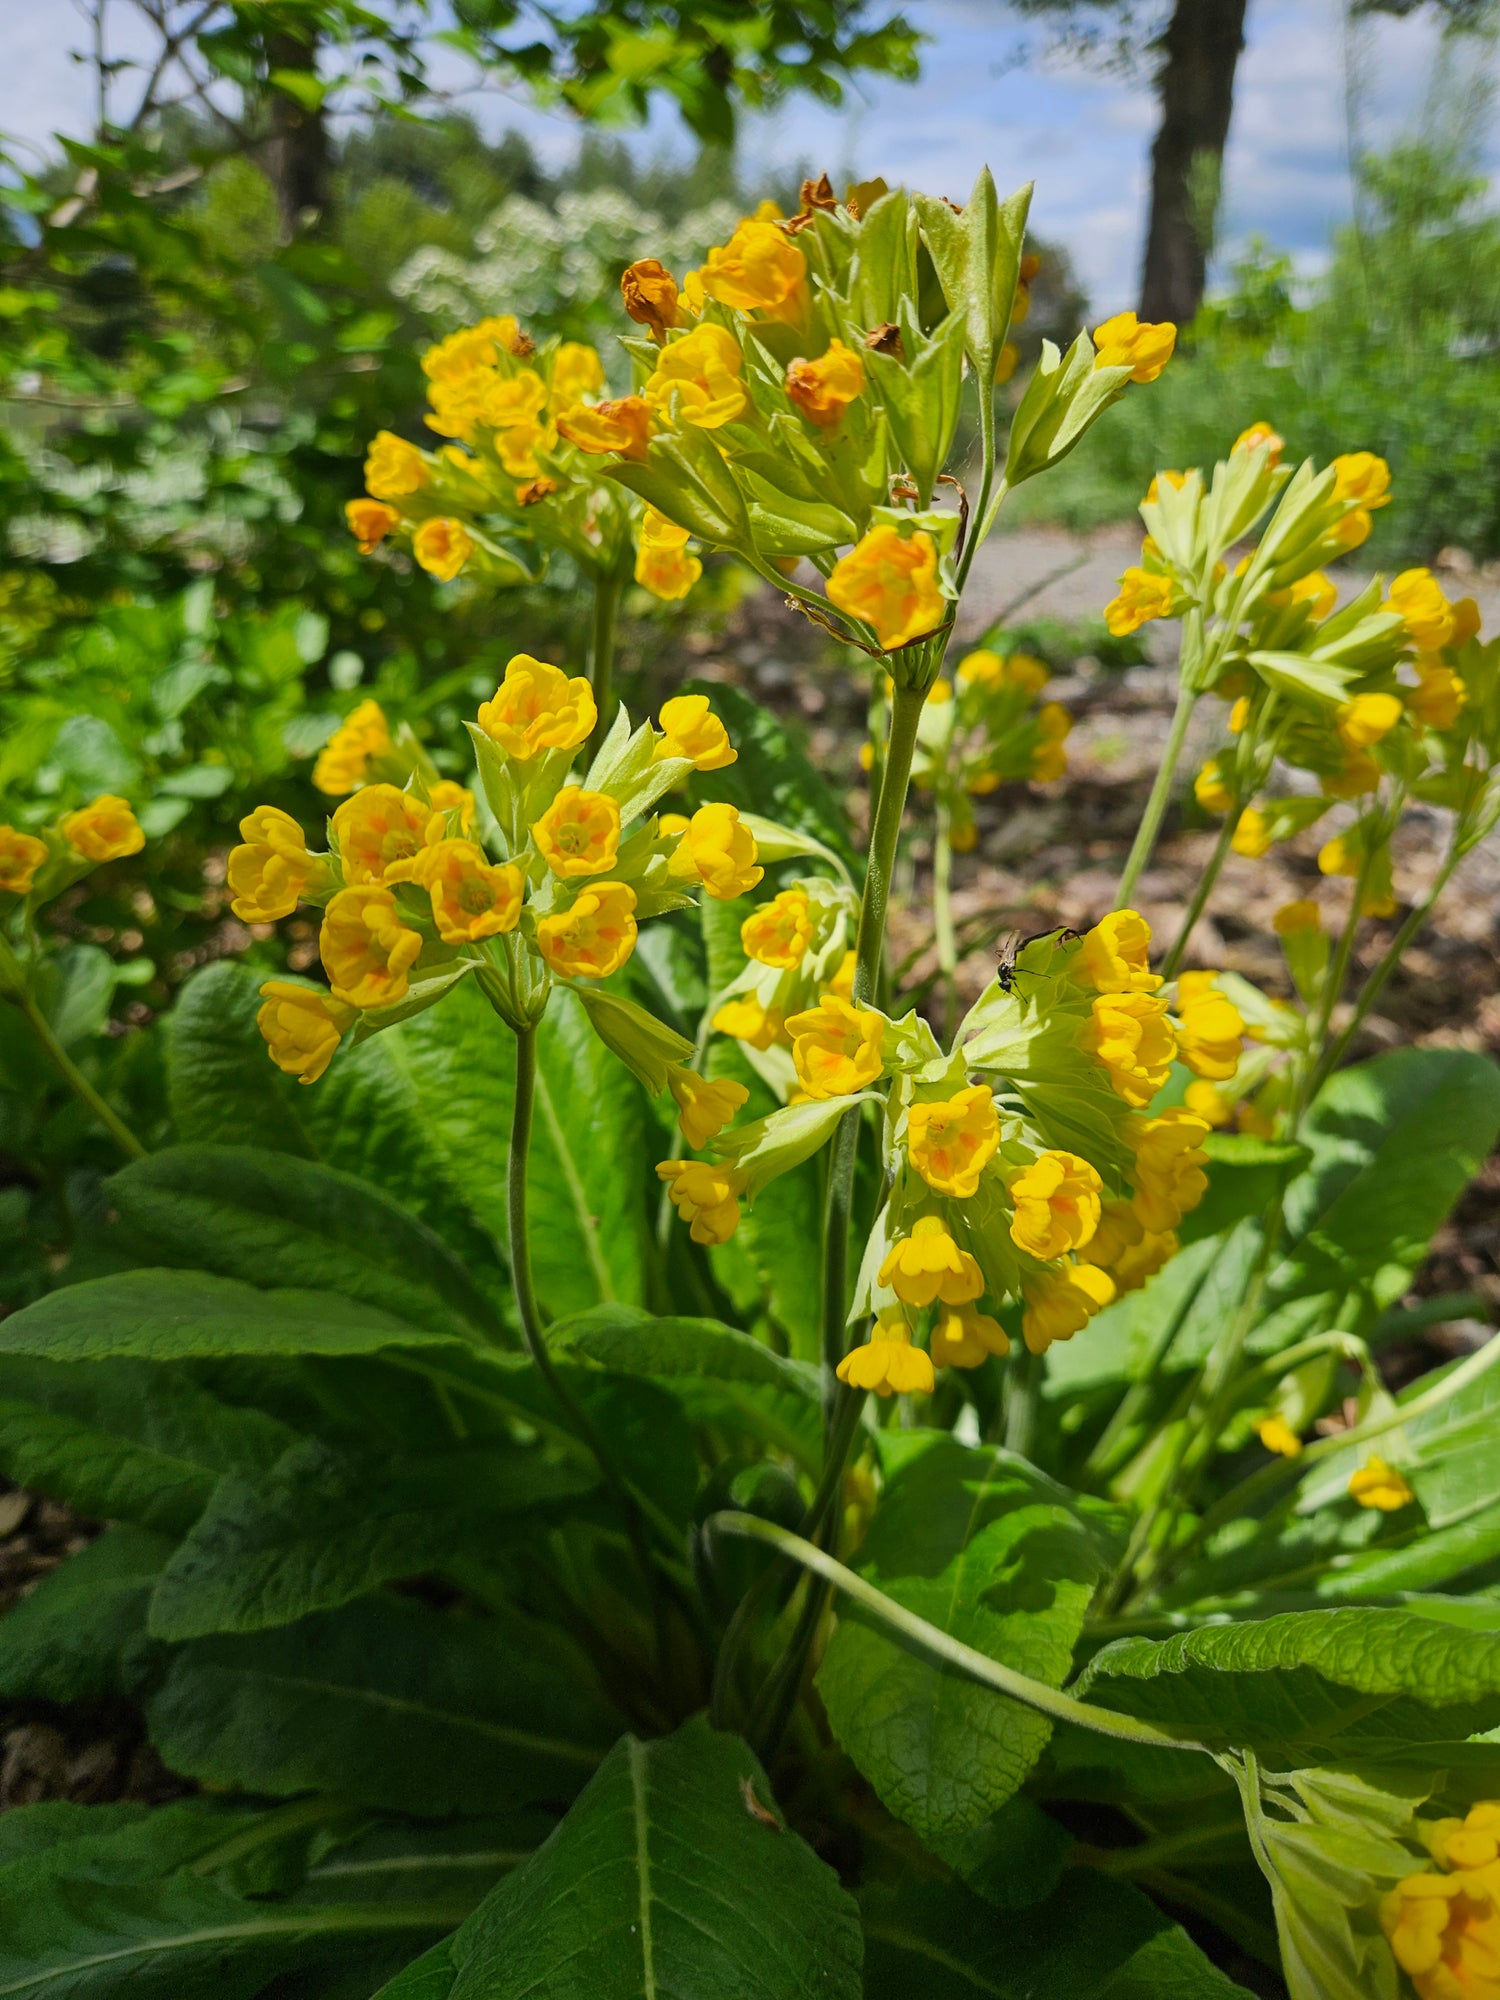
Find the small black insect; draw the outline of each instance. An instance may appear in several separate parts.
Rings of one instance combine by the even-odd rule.
[[[1049,938],[1057,938],[1061,943],[1079,938],[1080,933],[1069,926],[1059,926],[1023,937],[1017,932],[1011,932],[1001,947],[998,957],[997,980],[1002,990],[1009,995],[1014,989],[1018,958],[1030,944]]]

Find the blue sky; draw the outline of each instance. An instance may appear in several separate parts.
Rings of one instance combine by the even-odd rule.
[[[1019,58],[1045,40],[1035,25],[1019,24],[1001,0],[907,0],[907,11],[932,37],[917,86],[867,82],[853,91],[842,113],[796,99],[773,116],[747,121],[744,148],[749,166],[803,156],[835,172],[877,173],[961,198],[986,160],[1003,189],[1035,178],[1034,227],[1067,245],[1100,313],[1133,302],[1155,109],[1147,84]],[[1349,215],[1341,0],[1251,0],[1225,182],[1224,242],[1231,245],[1254,233],[1294,252],[1303,268],[1315,268],[1332,227]],[[56,128],[80,133],[89,123],[88,79],[68,53],[82,42],[82,19],[59,0],[0,0],[6,68],[0,91],[0,129],[38,145]],[[1364,32],[1365,143],[1382,143],[1397,135],[1419,110],[1437,37],[1430,21],[1383,21]],[[576,142],[577,127],[560,117],[493,100],[482,112],[486,125],[519,124],[551,162],[561,161]],[[635,141],[647,149],[684,143],[668,114]],[[1488,166],[1500,168],[1493,131]]]

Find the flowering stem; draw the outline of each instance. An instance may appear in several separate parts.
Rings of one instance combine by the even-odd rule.
[[[124,1154],[131,1159],[145,1158],[146,1148],[111,1107],[72,1060],[28,988],[25,973],[8,942],[0,938],[0,991],[15,1004],[27,1021],[55,1069],[75,1095],[104,1126]]]
[[[1198,689],[1183,685],[1180,689],[1168,738],[1144,813],[1122,875],[1116,899],[1117,907],[1128,904],[1152,855],[1170,797],[1189,726],[1200,696]]]
[[[624,579],[623,570],[617,566],[609,571],[596,573],[593,594],[593,611],[589,658],[589,672],[597,713],[595,728],[586,753],[590,759],[602,743],[613,720],[613,672],[616,616]]]
[[[1314,1070],[1310,1095],[1314,1096],[1337,1066],[1412,940],[1426,922],[1458,863],[1459,855],[1454,850],[1444,863],[1426,898],[1412,909],[1366,982],[1356,1001],[1349,1022],[1319,1060]]]
[[[1325,1055],[1332,1014],[1345,982],[1353,954],[1366,890],[1374,865],[1374,849],[1363,858],[1353,889],[1349,912],[1319,997],[1308,1042],[1309,1052],[1323,1051]],[[1322,1055],[1311,1053],[1305,1078],[1293,1104],[1290,1122],[1290,1136],[1295,1138],[1320,1084],[1328,1072]]]
[[[1196,887],[1175,939],[1161,967],[1162,978],[1170,980],[1176,974],[1194,929],[1205,908],[1229,854],[1237,823],[1239,808],[1235,804],[1227,813],[1208,864]]]
[[[526,1349],[570,1427],[594,1458],[602,1481],[616,1505],[653,1607],[659,1658],[664,1654],[664,1612],[658,1572],[651,1559],[640,1508],[609,1452],[600,1431],[561,1378],[545,1341],[533,1282],[527,1214],[529,1153],[536,1084],[536,1029],[515,1030],[515,1078],[507,1178],[507,1209],[511,1279]]]
[[[728,1510],[709,1517],[707,1531],[762,1541],[818,1576],[932,1658],[958,1669],[977,1681],[1056,1720],[1088,1728],[1100,1734],[1140,1744],[1212,1754],[1207,1745],[1181,1737],[1147,1720],[1086,1703],[1017,1671],[968,1646],[904,1608],[819,1547],[766,1519]]]
[[[957,1005],[957,948],[952,915],[951,894],[952,847],[951,840],[951,814],[945,802],[937,806],[934,839],[933,887],[933,913],[935,938],[945,994],[943,1040],[945,1046],[950,1046],[956,1025]]]

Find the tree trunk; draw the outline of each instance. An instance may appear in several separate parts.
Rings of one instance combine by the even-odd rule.
[[[1143,268],[1140,315],[1144,320],[1187,323],[1194,317],[1203,297],[1222,162],[1231,119],[1235,70],[1243,46],[1247,0],[1176,0],[1173,16],[1161,40],[1162,63],[1156,79],[1162,118],[1153,148],[1151,204]]]
[[[265,156],[267,173],[275,190],[285,235],[288,241],[327,214],[330,198],[330,148],[322,104],[305,105],[283,90],[268,86],[266,108],[270,134]],[[279,30],[266,34],[265,47],[267,71],[303,71],[315,78],[318,45],[316,31],[310,27],[299,34]]]

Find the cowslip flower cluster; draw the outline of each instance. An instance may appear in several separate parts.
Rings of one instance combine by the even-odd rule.
[[[620,281],[626,314],[644,331],[624,343],[637,364],[632,394],[601,398],[557,419],[558,430],[581,450],[610,457],[612,477],[684,533],[736,554],[780,585],[803,558],[822,576],[821,594],[790,581],[791,598],[820,622],[873,653],[896,655],[942,633],[951,621],[960,512],[933,504],[957,425],[965,363],[1003,380],[1007,326],[1024,315],[1033,261],[1021,258],[1025,198],[1000,207],[986,172],[965,209],[871,181],[837,198],[826,176],[804,184],[801,210],[789,219],[764,206],[679,281],[654,257],[632,264]],[[1030,460],[1010,467],[1010,484],[1060,455],[1129,381],[1154,381],[1170,355],[1176,332],[1121,314],[1076,344],[1060,376],[1053,365],[1027,412]],[[917,309],[919,241],[931,256],[950,311],[937,327],[925,328]],[[997,264],[981,288],[992,304],[983,322],[973,309],[972,229]],[[918,685],[935,670],[935,659],[908,663]]]
[[[0,823],[0,900],[0,910],[9,910],[26,900],[35,905],[48,901],[95,866],[140,852],[146,838],[127,800],[108,793],[34,831]]]
[[[798,878],[752,910],[741,925],[740,940],[747,962],[741,973],[723,989],[710,1021],[715,1032],[737,1040],[758,1069],[783,1097],[795,1094],[798,1080],[790,1059],[794,1019],[828,995],[847,1002],[852,993],[857,898],[846,883],[821,877]]]
[[[732,806],[712,803],[679,820],[656,812],[657,801],[694,771],[721,768],[736,754],[703,698],[686,697],[663,708],[664,727],[632,729],[623,709],[583,772],[573,768],[598,719],[588,680],[526,655],[517,655],[469,728],[478,765],[479,793],[438,775],[418,749],[409,751],[404,784],[373,776],[350,790],[328,820],[329,850],[314,854],[291,815],[263,805],[246,816],[228,865],[234,912],[248,921],[273,922],[305,902],[322,909],[319,950],[328,987],[275,979],[262,988],[260,1024],[275,1064],[308,1084],[323,1074],[349,1027],[360,1038],[441,999],[463,977],[473,977],[502,1018],[519,1030],[539,1020],[553,982],[603,981],[623,967],[635,948],[641,921],[692,902],[695,891],[726,900],[743,894],[762,878],[753,837]],[[735,1086],[707,1085],[682,1063],[689,1046],[625,998],[577,988],[596,1031],[655,1092],[670,1087],[697,1145],[736,1110]],[[400,747],[371,703],[345,726],[391,759]]]
[[[1380,1902],[1380,1921],[1398,1966],[1407,1974],[1420,2000],[1500,2000],[1500,1802],[1482,1800],[1461,1819],[1417,1820],[1414,1827],[1432,1854],[1433,1867],[1400,1880]]]
[[[962,657],[951,679],[939,678],[929,691],[919,725],[911,782],[921,790],[930,791],[947,818],[950,842],[956,852],[969,852],[978,840],[971,800],[993,792],[1006,782],[1056,780],[1066,771],[1066,740],[1073,718],[1058,702],[1038,700],[1050,675],[1045,663],[1023,652],[1004,656],[982,646]]]
[[[881,1102],[888,1195],[865,1250],[852,1313],[875,1317],[871,1338],[839,1365],[842,1380],[881,1393],[932,1387],[938,1366],[974,1367],[1010,1346],[998,1315],[1007,1301],[1019,1301],[1022,1339],[1034,1353],[1075,1334],[1106,1304],[1147,1280],[1176,1250],[1176,1227],[1206,1192],[1206,1121],[1182,1105],[1154,1107],[1177,1061],[1199,1078],[1231,1075],[1240,1060],[1241,1017],[1207,973],[1184,974],[1170,987],[1149,969],[1149,928],[1133,910],[1113,912],[1083,937],[1063,931],[1029,943],[963,1021],[950,1055],[914,1013],[898,1020],[831,990],[784,1023],[797,1088],[784,1110],[718,1137],[713,1149],[749,1195],[822,1144],[851,1104]]]
[[[701,563],[685,549],[689,537],[652,509],[642,510],[619,486],[600,483],[595,453],[608,448],[637,449],[647,435],[642,422],[631,428],[628,407],[609,399],[603,361],[595,347],[571,340],[534,344],[511,315],[496,315],[450,335],[423,354],[429,407],[424,423],[446,442],[428,451],[388,431],[371,442],[365,466],[366,494],[348,503],[347,522],[365,554],[390,537],[408,547],[415,562],[441,582],[462,575],[495,585],[514,584],[530,575],[523,551],[564,549],[595,576],[619,575],[634,548],[634,577],[664,601],[684,597],[701,575]]]

